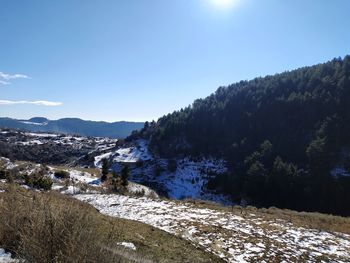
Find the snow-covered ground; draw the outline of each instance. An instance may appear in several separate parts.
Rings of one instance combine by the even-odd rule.
[[[27,132],[29,133],[25,133],[25,135],[33,137],[56,137],[60,136],[58,134],[50,133],[31,133]]]
[[[97,186],[101,185],[101,181],[99,177],[96,176],[89,173],[80,171],[74,169],[70,169],[68,170],[70,179],[76,181],[74,182],[79,182],[91,185],[95,185]]]
[[[129,193],[141,196],[156,198],[159,198],[158,194],[153,190],[148,187],[147,187],[143,185],[132,182],[129,182],[127,188],[127,189]]]
[[[2,136],[1,140],[8,143],[27,146],[50,144],[69,145],[76,149],[89,148],[91,152],[98,151],[98,152],[105,151],[111,149],[116,146],[117,139],[95,137],[75,136],[63,134],[50,133],[32,132],[24,132],[12,130],[10,131],[4,131],[0,129],[0,133]]]
[[[331,170],[331,174],[333,177],[346,176],[350,176],[350,175],[349,171],[342,167],[335,167],[335,168]]]
[[[131,171],[130,180],[143,184],[151,185],[169,198],[178,199],[184,199],[188,198],[206,200],[217,202],[223,204],[230,204],[230,198],[224,195],[215,193],[207,189],[207,181],[214,175],[226,172],[226,167],[224,162],[220,160],[205,158],[198,160],[191,160],[188,158],[183,158],[181,159],[173,160],[176,164],[176,171],[171,171],[167,168],[169,160],[161,159],[150,162],[145,162],[142,167],[134,167]]]
[[[114,151],[108,152],[95,157],[95,162],[94,162],[96,167],[101,167],[102,163],[101,164],[102,159],[106,158],[110,160],[111,162],[120,163],[135,163],[139,161],[145,161],[150,160],[153,158],[151,154],[148,150],[148,145],[146,141],[144,140],[139,140],[134,143],[137,145],[129,147],[121,148],[120,148]]]
[[[121,246],[126,248],[132,250],[136,251],[136,247],[133,243],[129,242],[121,242],[116,244],[119,246]]]
[[[67,160],[69,166],[82,165],[87,168],[92,165],[101,169],[102,159],[107,158],[112,164],[112,169],[119,172],[123,164],[128,164],[130,167],[130,173],[129,180],[152,188],[159,193],[168,197],[178,199],[190,198],[208,200],[227,204],[231,202],[227,196],[220,195],[208,190],[206,186],[211,177],[226,171],[225,163],[221,160],[216,160],[212,158],[204,158],[196,160],[191,160],[188,158],[176,159],[176,171],[169,171],[168,166],[169,160],[154,158],[148,148],[148,142],[145,140],[138,140],[121,147],[116,147],[117,140],[106,138],[97,138],[48,133],[40,133],[11,131],[5,134],[1,139],[9,143],[29,147],[37,147],[55,144],[65,147],[59,151],[60,154],[64,153],[66,146],[69,153],[74,148],[76,157]],[[35,152],[41,152],[37,148]]]
[[[4,249],[0,248],[0,263],[12,263],[19,262],[18,260],[14,259],[11,258],[11,254],[10,253],[6,253]]]
[[[39,164],[27,163],[23,162],[19,165],[13,163],[8,159],[0,156],[0,166],[6,170],[17,169],[19,174],[24,175],[43,174],[52,179],[53,184],[51,189],[65,194],[73,195],[79,193],[97,193],[104,192],[109,189],[106,185],[102,184],[99,172],[98,171],[88,172],[88,169],[71,168],[65,167],[55,168],[51,166],[46,166]],[[159,198],[158,194],[155,191],[148,187],[134,182],[129,182],[126,188],[127,193],[138,196],[144,196],[154,198]],[[62,171],[67,172],[67,178],[59,178],[55,176],[55,171]],[[21,184],[21,186],[27,189],[32,189],[22,180],[17,180],[17,183]],[[2,179],[0,182],[2,184],[6,184],[6,180]],[[0,184],[0,192],[3,191]]]
[[[12,169],[16,167],[16,165],[10,161],[10,159],[4,157],[0,157],[0,164],[3,168],[8,170]]]
[[[41,126],[45,126],[49,123],[47,122],[39,123],[41,122],[37,123],[39,122],[24,121],[20,121],[21,123],[33,125]]]
[[[143,197],[139,198],[115,195],[88,194],[90,195],[75,195],[76,198],[92,205],[102,213],[111,216],[134,220],[148,224],[184,238],[196,245],[202,246],[208,251],[214,253],[229,262],[350,262],[350,235],[335,233],[330,233],[323,231],[298,227],[286,221],[280,219],[268,221],[253,214],[236,215],[230,212],[198,207],[193,204],[151,199]]]
[[[102,159],[107,158],[112,164],[112,169],[119,172],[124,164],[130,165],[131,171],[129,180],[150,186],[160,193],[165,195],[170,198],[179,199],[191,198],[196,199],[208,200],[225,204],[230,204],[231,202],[229,197],[207,190],[207,184],[211,177],[226,172],[227,170],[225,162],[222,160],[211,158],[204,158],[193,160],[186,158],[170,160],[164,159],[154,158],[148,148],[148,142],[144,140],[133,141],[133,145],[107,152],[95,157],[95,166],[101,168],[102,163]],[[175,162],[176,169],[169,172],[168,165],[170,161]]]
[[[113,152],[106,152],[108,153],[104,153],[100,155],[94,157],[94,163],[95,167],[101,168],[102,166],[102,160],[105,159],[110,159],[110,158],[113,154]]]

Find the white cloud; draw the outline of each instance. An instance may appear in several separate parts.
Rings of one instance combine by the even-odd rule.
[[[18,79],[27,79],[30,78],[26,75],[22,74],[9,74],[2,72],[0,72],[0,78],[5,80]]]
[[[19,101],[1,100],[0,101],[0,106],[3,105],[9,105],[26,104],[30,104],[42,106],[59,106],[63,104],[64,103],[59,102],[45,101],[24,101],[26,100]]]
[[[10,84],[10,82],[3,80],[0,79],[0,85],[6,85]]]
[[[10,84],[10,80],[19,79],[27,79],[30,78],[26,75],[22,74],[11,74],[5,73],[0,71],[0,85],[6,85]]]

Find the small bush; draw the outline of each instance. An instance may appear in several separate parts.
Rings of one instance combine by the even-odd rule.
[[[145,190],[143,189],[138,191],[137,191],[132,194],[133,196],[138,197],[144,197],[145,195]]]
[[[121,193],[125,192],[125,186],[124,188],[121,176],[115,175],[117,176],[110,177],[108,180],[108,187],[110,191],[115,192]]]
[[[0,179],[6,179],[6,171],[4,170],[0,170]]]
[[[60,171],[55,171],[54,176],[61,179],[65,179],[70,178],[70,176],[69,172],[62,170],[58,170]]]
[[[45,176],[40,173],[35,173],[30,175],[26,174],[24,176],[25,184],[31,187],[44,190],[45,191],[51,190],[53,182],[52,182],[51,178]]]
[[[45,190],[43,191],[47,191],[51,190],[52,186],[53,183],[51,179],[47,177],[41,177],[35,182],[34,187],[41,189]]]

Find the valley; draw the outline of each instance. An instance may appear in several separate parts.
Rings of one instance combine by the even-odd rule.
[[[1,142],[14,147],[19,146],[28,151],[36,150],[38,160],[46,153],[39,150],[46,145],[59,145],[65,149],[78,149],[68,160],[60,161],[54,159],[45,164],[20,160],[15,161],[2,157],[0,161],[0,168],[6,173],[0,183],[1,192],[7,194],[8,174],[15,175],[11,180],[22,187],[24,191],[44,191],[34,184],[29,186],[26,178],[34,178],[39,174],[52,181],[51,191],[79,200],[96,208],[99,213],[114,218],[136,221],[166,232],[192,244],[193,248],[197,248],[214,256],[213,260],[232,262],[348,262],[350,258],[350,219],[315,213],[301,213],[273,208],[259,209],[252,207],[242,207],[235,205],[229,197],[208,189],[207,184],[210,177],[225,172],[227,168],[223,160],[211,158],[199,158],[157,159],[148,148],[148,142],[144,140],[125,142],[112,139],[61,135],[57,134],[27,133],[11,130],[1,130]],[[123,190],[112,190],[109,181],[101,182],[102,159],[108,159],[112,171],[119,173],[126,164],[129,168],[129,182]],[[134,236],[118,242],[127,244],[127,251],[139,251],[147,242]],[[200,262],[200,255],[190,262]],[[4,258],[9,256],[4,252]],[[221,207],[218,203],[226,205]]]

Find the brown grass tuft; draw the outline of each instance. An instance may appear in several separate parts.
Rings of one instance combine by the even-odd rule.
[[[100,227],[98,220],[89,206],[53,192],[44,194],[25,191],[10,184],[0,200],[0,245],[18,257],[28,262],[35,262],[39,263],[50,262],[121,262],[122,256],[118,255],[108,246],[109,242],[118,231],[111,232],[109,235],[98,235]]]

